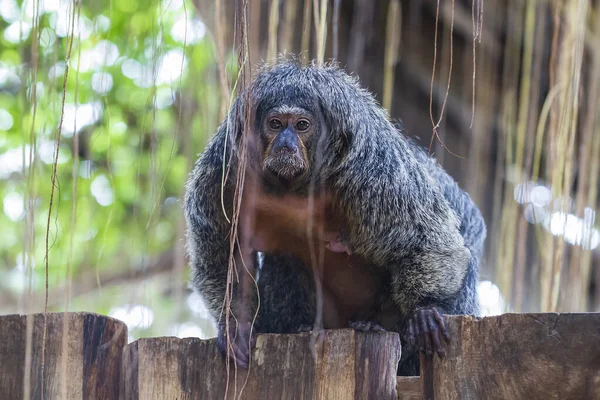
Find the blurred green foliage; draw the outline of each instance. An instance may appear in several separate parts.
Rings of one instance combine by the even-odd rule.
[[[73,2],[61,0],[30,1],[0,0],[0,198],[4,202],[0,216],[0,288],[0,313],[39,310],[39,303],[26,310],[23,301],[31,290],[33,298],[43,297],[45,285],[45,244],[52,185],[51,181],[65,87],[56,184],[49,227],[48,280],[51,294],[65,299],[51,299],[52,309],[65,310],[66,294],[52,290],[66,288],[69,268],[74,282],[81,276],[99,277],[137,270],[144,271],[153,258],[172,249],[183,240],[181,202],[184,182],[192,163],[219,122],[219,93],[212,43],[192,5],[181,0],[80,2],[73,10]],[[184,285],[188,275],[181,273],[173,280],[173,275],[161,275],[157,282],[138,280],[130,289],[98,288],[73,299],[70,308],[106,313],[126,304],[146,304],[154,313],[156,322],[163,315],[186,319],[186,312],[179,312],[170,295],[162,296]],[[159,328],[140,330],[138,334],[169,334],[164,322]],[[73,39],[67,82],[65,63]]]

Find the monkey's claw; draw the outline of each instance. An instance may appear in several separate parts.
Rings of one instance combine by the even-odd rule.
[[[449,342],[450,336],[442,316],[435,307],[430,308],[418,308],[415,312],[414,316],[409,320],[406,336],[406,341],[417,348],[428,356],[432,356],[435,352],[442,358],[445,354],[445,350],[442,342]]]
[[[351,321],[349,325],[352,328],[358,331],[369,332],[385,332],[385,329],[380,325],[374,322],[370,321]]]
[[[247,370],[249,363],[251,350],[255,344],[255,337],[251,331],[252,325],[248,322],[237,322],[234,320],[230,320],[229,325],[229,335],[226,334],[227,330],[225,323],[220,324],[218,331],[217,344],[219,349],[225,356],[230,358],[237,366]]]

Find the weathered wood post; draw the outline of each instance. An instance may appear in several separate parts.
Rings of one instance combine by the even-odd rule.
[[[600,313],[561,314],[551,313],[534,314],[506,314],[499,316],[479,319],[470,317],[447,317],[447,322],[452,338],[445,359],[434,358],[432,362],[421,362],[421,373],[425,399],[445,400],[498,399],[600,399]]]
[[[400,340],[396,333],[365,333],[346,329],[326,332],[322,342],[317,342],[315,359],[311,350],[311,334],[279,335],[264,334],[257,337],[256,346],[252,353],[251,365],[248,371],[230,369],[228,377],[224,357],[218,352],[215,340],[181,339],[168,337],[137,340],[126,347],[123,358],[123,378],[121,382],[121,400],[180,399],[353,399],[368,399],[397,400],[396,374],[400,353]]]
[[[183,339],[168,337],[141,339],[126,346],[127,330],[123,323],[110,318],[84,313],[46,314],[46,340],[43,352],[44,314],[0,316],[0,399],[191,399],[397,399],[401,400],[442,399],[600,399],[600,314],[509,314],[481,319],[448,315],[447,324],[452,336],[445,358],[422,359],[421,377],[395,377],[401,342],[396,333],[363,333],[348,329],[325,332],[324,338],[313,347],[312,334],[258,335],[249,371],[230,369],[228,374],[224,358],[218,351],[215,340]],[[44,364],[42,381],[42,356]]]
[[[90,313],[47,313],[45,319],[43,314],[0,316],[0,399],[118,399],[118,385],[123,347],[127,344],[127,328],[124,323],[114,319]],[[46,335],[44,344],[44,321],[46,321]]]

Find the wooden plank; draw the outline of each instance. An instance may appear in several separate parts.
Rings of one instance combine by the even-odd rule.
[[[288,335],[258,334],[249,371],[230,368],[228,381],[224,357],[218,351],[215,339],[203,340],[192,338],[181,339],[169,337],[141,339],[126,346],[123,357],[123,378],[121,382],[121,399],[129,400],[146,399],[234,399],[241,394],[246,399],[397,399],[396,372],[400,354],[400,340],[396,333],[368,333],[345,330],[325,331],[324,340],[312,348],[310,333]]]
[[[420,376],[398,376],[397,379],[397,384],[398,400],[423,400],[422,386],[422,382]]]
[[[47,313],[46,318],[46,333],[43,375],[42,380],[42,366],[44,314],[18,315],[0,316],[0,399],[118,399],[121,358],[122,351],[127,342],[127,328],[124,323],[111,318],[89,313]]]
[[[479,319],[471,317],[447,317],[447,324],[452,336],[445,358],[441,360],[436,356],[432,362],[422,362],[422,371],[425,399],[567,399],[600,399],[600,313],[565,314],[544,313],[540,314],[509,314]]]

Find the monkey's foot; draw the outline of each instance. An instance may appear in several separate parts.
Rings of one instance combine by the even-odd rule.
[[[321,343],[325,339],[326,335],[325,330],[322,326],[316,325],[302,325],[298,328],[297,333],[311,333],[311,343]]]
[[[302,325],[297,329],[297,333],[304,333],[311,332],[314,330],[320,329],[319,328],[312,325]]]
[[[431,357],[435,351],[442,358],[445,354],[445,350],[443,345],[443,341],[449,342],[450,336],[442,316],[435,307],[430,308],[418,308],[415,312],[414,316],[409,320],[406,335],[406,339],[411,345],[416,347],[423,353]]]
[[[358,331],[369,332],[385,332],[385,329],[380,325],[374,322],[370,321],[351,321],[349,325],[352,328]]]
[[[237,366],[242,368],[247,369],[249,364],[251,350],[255,344],[255,336],[251,333],[252,327],[250,322],[237,322],[234,320],[230,320],[229,324],[228,335],[226,333],[227,331],[225,323],[220,324],[218,331],[217,344],[219,349],[225,356],[230,358]]]

